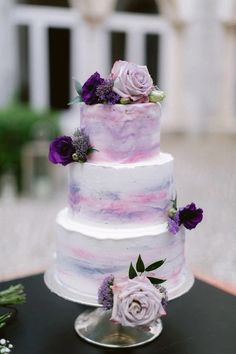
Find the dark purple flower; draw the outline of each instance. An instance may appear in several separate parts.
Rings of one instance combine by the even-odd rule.
[[[203,217],[203,210],[200,208],[196,208],[196,204],[192,203],[182,208],[180,208],[179,211],[179,225],[181,225],[183,224],[186,228],[191,230],[197,226],[197,224],[201,222]]]
[[[65,166],[66,165],[72,162],[73,162],[73,160],[72,156],[75,151],[71,137],[67,136],[60,136],[56,138],[55,138],[50,145],[49,152],[49,156],[48,156],[50,161],[55,164],[61,164]]]
[[[113,306],[113,292],[111,287],[113,284],[114,280],[114,276],[111,274],[104,279],[99,289],[98,290],[98,303],[102,305],[104,309],[108,310],[112,308]]]
[[[177,234],[180,228],[179,219],[179,212],[175,212],[177,213],[175,215],[171,217],[169,215],[168,220],[168,231],[173,234]]]
[[[97,87],[103,83],[104,81],[105,80],[101,78],[99,73],[97,72],[95,72],[84,84],[82,87],[81,95],[83,100],[86,104],[90,105],[98,103],[98,98],[96,95],[96,91]]]
[[[108,80],[104,80],[104,82],[98,86],[97,87],[96,92],[99,102],[104,103],[111,104],[115,104],[119,102],[121,97],[116,93],[113,90],[114,81],[109,79]]]

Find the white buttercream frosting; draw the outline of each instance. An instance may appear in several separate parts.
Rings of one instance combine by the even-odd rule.
[[[173,235],[168,232],[166,225],[162,225],[145,228],[136,228],[133,230],[111,230],[93,227],[73,222],[68,217],[68,212],[65,210],[58,215],[57,251],[56,264],[57,276],[61,283],[72,290],[91,297],[96,300],[98,288],[105,277],[112,273],[117,279],[127,277],[129,267],[131,260],[134,265],[139,254],[141,254],[146,266],[158,260],[165,259],[164,265],[156,271],[149,275],[169,280],[165,284],[168,290],[173,290],[182,280],[182,274],[185,268],[184,251],[184,231],[182,228],[177,235]]]
[[[73,220],[83,223],[92,224],[98,226],[115,227],[132,227],[157,224],[161,224],[166,221],[168,211],[173,194],[173,159],[171,155],[162,153],[155,158],[146,161],[129,164],[97,163],[74,164],[70,165],[69,190],[69,208],[70,216]]]

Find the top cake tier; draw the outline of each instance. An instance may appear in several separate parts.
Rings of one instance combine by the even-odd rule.
[[[123,105],[121,104],[107,105],[102,104],[88,105],[81,103],[80,108],[80,126],[86,133],[89,137],[91,145],[96,149],[89,157],[87,161],[98,162],[106,162],[129,163],[143,161],[158,155],[160,151],[160,123],[161,111],[160,104],[156,103],[142,103]]]

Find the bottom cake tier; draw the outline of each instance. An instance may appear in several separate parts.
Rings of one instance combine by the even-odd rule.
[[[71,293],[78,295],[78,303],[80,298],[86,299],[85,303],[97,305],[97,291],[104,277],[112,274],[117,278],[123,278],[128,276],[128,271],[131,260],[134,265],[140,253],[146,266],[158,260],[165,260],[164,264],[157,270],[148,274],[162,279],[167,279],[164,285],[171,297],[176,297],[187,291],[180,290],[186,280],[186,273],[184,250],[185,238],[184,229],[181,229],[175,236],[168,232],[166,224],[141,228],[129,229],[113,229],[93,227],[75,222],[69,218],[67,209],[63,209],[59,214],[57,218],[58,229],[56,245],[56,257],[55,276],[61,287],[63,287]],[[191,287],[193,280],[191,280],[187,287]]]

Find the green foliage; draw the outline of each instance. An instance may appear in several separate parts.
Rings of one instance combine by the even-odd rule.
[[[148,277],[150,276],[146,277],[149,279],[152,284],[160,284],[166,281],[167,280],[155,278],[153,277]]]
[[[71,105],[77,103],[81,103],[83,101],[81,96],[82,90],[82,86],[80,82],[78,80],[74,79],[74,83],[76,92],[77,92],[78,96],[74,97],[71,102],[68,103],[68,105]]]
[[[155,270],[160,267],[162,266],[165,261],[166,260],[159,260],[161,261],[156,261],[158,262],[153,263],[147,267],[146,268],[145,270],[147,271],[151,271]]]
[[[143,273],[145,270],[145,266],[143,261],[140,255],[139,256],[136,263],[136,267],[137,271]]]
[[[24,144],[34,139],[35,135],[37,135],[36,129],[44,124],[46,127],[49,140],[59,134],[59,131],[57,119],[57,114],[52,112],[39,113],[35,112],[25,105],[17,103],[0,110],[0,176],[10,171],[16,176],[19,190],[21,183],[20,179],[21,175],[21,154]]]
[[[82,90],[82,86],[80,82],[78,80],[74,79],[75,84],[75,88],[79,96],[80,95],[81,95]]]
[[[155,270],[159,268],[164,264],[165,260],[163,260],[157,261],[153,263],[146,267],[142,259],[141,255],[139,255],[137,260],[136,263],[136,270],[134,267],[132,263],[132,261],[129,268],[129,278],[132,279],[138,276],[138,273],[150,272]],[[149,279],[152,284],[160,284],[166,281],[165,280],[153,277],[148,277],[150,276],[146,277]]]
[[[129,278],[132,279],[136,277],[138,275],[135,270],[133,266],[132,261],[129,268]]]

